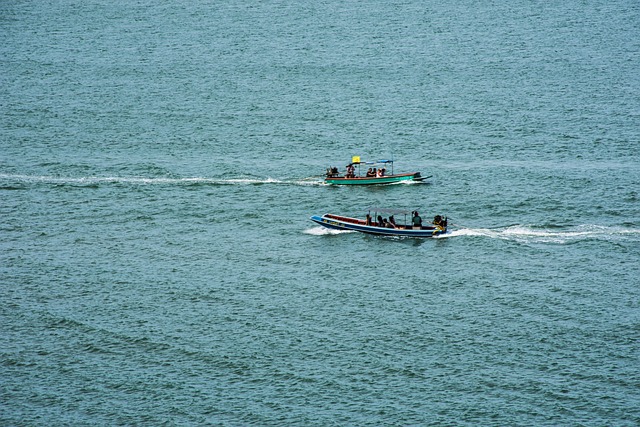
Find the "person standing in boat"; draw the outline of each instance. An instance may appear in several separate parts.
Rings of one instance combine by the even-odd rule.
[[[414,214],[412,219],[413,229],[421,229],[422,225],[422,219],[419,215],[418,211],[414,211]]]

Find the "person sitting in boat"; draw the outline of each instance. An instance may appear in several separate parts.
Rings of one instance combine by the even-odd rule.
[[[377,220],[377,226],[380,227],[384,227],[384,221],[382,216],[380,215],[378,215]]]
[[[422,219],[419,215],[418,211],[414,211],[412,220],[413,228],[414,229],[421,229],[422,225]]]
[[[386,168],[383,168],[379,169],[378,173],[378,177],[382,177],[385,176],[386,170]]]
[[[372,218],[369,213],[368,215],[367,213],[366,218],[366,224],[367,226],[371,226],[372,224]]]
[[[397,223],[396,225],[395,219],[393,215],[391,215],[388,220],[388,224],[389,228],[397,228]]]
[[[348,178],[354,178],[355,176],[355,168],[352,163],[346,166],[347,173],[346,176]]]
[[[375,177],[375,173],[373,172],[372,168],[369,168],[366,174],[366,177]]]

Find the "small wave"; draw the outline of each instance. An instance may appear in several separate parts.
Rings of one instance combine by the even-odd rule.
[[[17,185],[11,186],[13,185],[9,185],[5,186],[0,186],[0,190],[12,191],[17,190],[24,190],[25,188],[25,187],[21,185]]]
[[[349,230],[336,230],[323,227],[314,227],[303,231],[306,234],[311,234],[309,235],[319,236],[336,235],[350,233],[356,233],[355,231]]]
[[[591,239],[602,240],[616,240],[620,239],[640,236],[640,229],[633,229],[621,227],[592,225],[583,225],[571,228],[561,229],[540,228],[534,226],[514,225],[509,227],[499,228],[484,229],[464,228],[454,229],[443,235],[437,237],[442,238],[447,238],[464,236],[471,237],[486,237],[528,243],[542,243],[565,244]]]

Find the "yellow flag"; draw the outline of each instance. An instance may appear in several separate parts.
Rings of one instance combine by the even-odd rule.
[[[352,156],[352,162],[350,163],[360,163],[360,156]]]

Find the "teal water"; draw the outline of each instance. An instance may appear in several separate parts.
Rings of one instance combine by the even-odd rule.
[[[464,2],[451,5],[428,1],[223,2],[5,1],[0,8],[0,425],[438,426],[637,426],[640,422],[640,8],[636,1]],[[448,235],[427,240],[383,238],[325,231],[308,220],[311,215],[329,212],[363,217],[371,205],[448,215],[452,226]],[[353,154],[366,159],[394,157],[396,172],[422,171],[429,183],[356,188],[323,186],[319,177],[328,166],[344,167]]]

